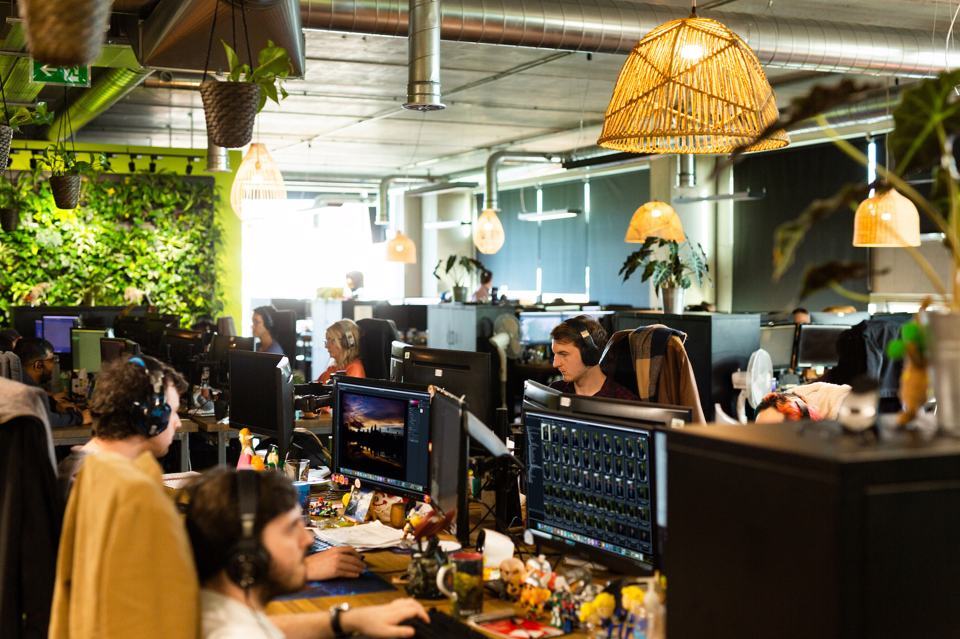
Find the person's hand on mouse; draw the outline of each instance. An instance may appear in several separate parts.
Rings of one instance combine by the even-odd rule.
[[[419,618],[428,624],[430,619],[422,605],[414,599],[408,598],[394,600],[386,605],[357,608],[341,613],[341,626],[346,633],[357,634],[373,638],[382,639],[398,637],[415,637],[415,629],[402,623],[413,618]]]
[[[310,555],[306,558],[307,574],[307,579],[313,581],[321,581],[339,578],[354,578],[359,577],[366,567],[361,556],[353,547],[341,546]]]

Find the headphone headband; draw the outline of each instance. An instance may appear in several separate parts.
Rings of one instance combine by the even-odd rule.
[[[131,356],[127,362],[143,369],[151,386],[150,392],[144,401],[138,400],[134,401],[130,410],[131,419],[138,432],[148,438],[155,437],[164,431],[168,427],[172,411],[171,406],[167,403],[164,393],[162,371],[151,370],[144,359],[138,356]]]
[[[240,524],[240,538],[230,553],[226,568],[227,574],[232,581],[245,590],[257,585],[268,573],[269,557],[256,536],[256,516],[259,499],[259,474],[254,470],[241,470],[236,473],[237,496]]]
[[[601,350],[594,340],[590,332],[586,323],[578,317],[569,318],[563,322],[576,331],[579,337],[579,341],[578,348],[580,351],[583,364],[587,366],[594,366],[598,365],[601,357]]]

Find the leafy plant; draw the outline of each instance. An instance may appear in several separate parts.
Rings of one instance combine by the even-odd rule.
[[[67,140],[61,140],[43,150],[37,159],[38,167],[48,170],[54,176],[78,174],[95,174],[100,171],[108,171],[110,167],[108,159],[105,154],[98,154],[88,153],[89,161],[80,159],[82,155],[67,147]]]
[[[16,109],[12,116],[10,116],[8,125],[16,132],[20,130],[21,127],[29,125],[50,125],[53,121],[54,113],[47,110],[46,102],[38,102],[35,108],[31,109],[27,107],[20,107]]]
[[[13,183],[9,180],[5,179],[0,179],[0,209],[6,209],[17,208],[19,200],[19,194]]]
[[[229,45],[225,41],[221,40],[227,57],[229,68],[228,80],[234,82],[247,82],[257,84],[260,88],[260,95],[258,107],[258,112],[264,108],[267,98],[278,104],[289,95],[281,82],[288,77],[293,68],[292,63],[286,50],[268,39],[267,46],[258,52],[258,65],[251,70],[250,64],[241,63],[236,51]]]
[[[444,265],[444,260],[438,260],[433,272],[433,274],[438,280],[446,281],[452,285],[458,287],[465,286],[469,277],[476,273],[483,273],[488,271],[481,262],[473,258],[452,254],[446,259],[444,268],[441,272],[441,266]]]
[[[656,288],[689,288],[692,284],[691,276],[701,285],[704,279],[709,277],[709,267],[704,250],[699,243],[694,244],[688,241],[681,244],[674,241],[651,236],[646,239],[639,249],[627,257],[619,271],[625,283],[637,270],[642,268],[641,281],[652,280]],[[666,259],[658,257],[664,253],[657,249],[667,248]]]

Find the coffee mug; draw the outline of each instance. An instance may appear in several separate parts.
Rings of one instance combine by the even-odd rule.
[[[483,606],[483,557],[480,553],[472,552],[458,552],[449,556],[450,563],[440,568],[437,574],[437,587],[445,595],[452,600],[452,611],[455,616],[464,617],[481,613]]]

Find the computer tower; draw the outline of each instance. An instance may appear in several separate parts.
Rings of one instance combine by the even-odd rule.
[[[950,440],[873,444],[856,437],[831,434],[825,423],[696,427],[669,431],[667,449],[667,540],[664,563],[669,585],[668,624],[670,639],[737,637],[792,639],[872,639],[958,636],[960,628],[960,441]]]

